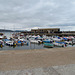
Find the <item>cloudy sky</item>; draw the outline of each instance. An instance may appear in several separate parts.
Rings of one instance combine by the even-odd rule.
[[[65,30],[75,30],[75,0],[0,0],[0,30],[2,27],[2,29],[6,28],[4,29],[12,29],[13,31],[13,29],[17,30],[15,29],[20,30],[18,29],[23,30],[29,30],[33,28],[56,28],[54,27],[59,28],[64,31]]]

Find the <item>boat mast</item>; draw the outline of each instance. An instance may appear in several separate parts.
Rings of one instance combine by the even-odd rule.
[[[5,24],[4,26],[4,36],[5,34]]]
[[[15,25],[13,25],[13,30],[15,35]]]

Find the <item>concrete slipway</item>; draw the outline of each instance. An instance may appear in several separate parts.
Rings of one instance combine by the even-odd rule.
[[[39,68],[29,69],[19,70],[5,71],[0,71],[0,75],[75,75],[75,64],[69,64],[69,65],[55,66],[44,68]]]
[[[67,48],[58,48],[48,49],[32,50],[14,50],[0,51],[0,75],[75,75],[75,47],[69,47]]]

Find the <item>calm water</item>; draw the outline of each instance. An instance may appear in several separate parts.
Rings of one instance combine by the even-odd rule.
[[[28,46],[26,45],[22,46],[18,46],[14,47],[5,46],[2,48],[0,48],[0,50],[24,50],[37,49],[42,49],[46,48],[42,45],[44,44],[30,44],[30,42]],[[6,37],[7,35],[7,38],[11,38],[9,37],[12,36],[13,32],[3,32]],[[66,47],[75,47],[75,44],[74,46],[70,45]]]
[[[26,45],[22,46],[18,46],[14,47],[6,46],[2,48],[0,48],[0,52],[2,50],[24,50],[37,49],[48,49],[50,48],[46,48],[42,45],[44,44],[38,44],[40,45],[36,44],[29,44],[28,46]],[[71,46],[70,44],[69,46],[66,47],[75,47],[75,45]],[[53,47],[56,48],[58,47]]]
[[[34,49],[43,49],[43,47],[44,49],[43,44],[38,45],[40,44],[30,44],[30,42],[28,46],[26,45],[22,46],[10,47],[5,45],[2,49],[1,47],[0,50],[24,50],[27,49],[25,50]],[[7,38],[10,38],[12,36],[13,32],[3,32],[6,37],[7,35]]]
[[[29,44],[28,46],[26,45],[22,46],[18,46],[14,47],[6,46],[2,48],[0,48],[0,50],[24,50],[37,49],[43,49],[43,47],[44,49],[43,44],[37,45],[39,44]]]
[[[10,38],[14,32],[3,32],[4,35],[8,37],[6,38]]]

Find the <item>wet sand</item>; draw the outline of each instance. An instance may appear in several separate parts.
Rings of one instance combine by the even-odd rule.
[[[75,47],[70,47],[66,48],[57,48],[43,49],[28,50],[14,50],[0,51],[0,71],[3,71],[16,70],[30,69],[34,68],[47,67],[61,65],[71,64],[75,64]]]

